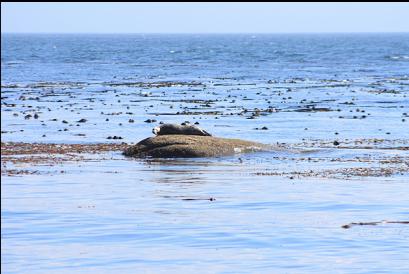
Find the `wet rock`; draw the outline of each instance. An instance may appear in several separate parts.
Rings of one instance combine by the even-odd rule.
[[[204,130],[196,126],[184,123],[180,124],[182,125],[172,124],[164,124],[155,128],[151,131],[156,135],[194,135],[207,136],[211,136],[211,134]]]
[[[123,137],[119,136],[117,136],[113,135],[115,136],[109,136],[105,139],[115,139],[115,140],[119,139],[123,139]]]
[[[230,139],[207,136],[185,135],[161,135],[159,136],[147,138],[132,146],[124,150],[123,154],[126,156],[137,157],[171,158],[213,157],[233,155],[237,153],[244,153],[269,150],[270,146],[264,144],[236,139]]]

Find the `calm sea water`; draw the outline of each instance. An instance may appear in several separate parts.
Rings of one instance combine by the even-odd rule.
[[[383,159],[395,157],[409,158],[409,152],[399,150],[326,148],[303,155],[292,152],[275,152],[241,156],[210,159],[154,161],[127,159],[118,152],[107,153],[92,160],[23,168],[39,170],[39,175],[2,176],[1,197],[2,273],[329,273],[409,273],[409,227],[404,225],[390,224],[342,229],[342,225],[352,222],[409,219],[409,177],[407,172],[384,176],[333,177],[329,178],[274,176],[255,176],[260,172],[279,172],[363,166],[384,167]],[[409,142],[409,34],[209,35],[20,35],[6,34],[1,37],[1,74],[2,96],[1,119],[2,141],[65,143],[135,142],[152,135],[150,129],[160,121],[168,122],[199,121],[201,126],[217,136],[239,138],[268,143],[283,142],[292,144],[384,138],[396,146]],[[263,115],[249,119],[257,107]],[[119,141],[106,138],[114,135],[123,137]],[[39,114],[39,119],[23,117]],[[145,123],[146,119],[156,119],[155,123]],[[86,123],[76,123],[83,118],[87,119]],[[305,161],[306,156],[317,161]],[[269,130],[256,130],[264,126]]]

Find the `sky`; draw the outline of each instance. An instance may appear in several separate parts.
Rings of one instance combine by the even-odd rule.
[[[1,33],[8,33],[286,33],[323,32],[409,32],[409,3],[259,3],[140,3],[10,3],[1,2]]]

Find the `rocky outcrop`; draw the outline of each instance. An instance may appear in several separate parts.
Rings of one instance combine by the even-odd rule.
[[[205,157],[212,157],[233,155],[237,153],[244,153],[267,150],[271,147],[264,144],[236,139],[231,139],[208,136],[186,135],[162,135],[159,136],[147,138],[132,146],[124,150],[124,155],[134,157],[174,158]]]

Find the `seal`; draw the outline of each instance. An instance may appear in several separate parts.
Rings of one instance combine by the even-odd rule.
[[[155,128],[151,131],[156,135],[189,135],[208,136],[212,136],[212,135],[196,126],[192,125],[188,125],[168,124],[164,124]]]

